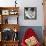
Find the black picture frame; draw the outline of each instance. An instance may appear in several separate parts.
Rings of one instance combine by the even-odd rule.
[[[24,19],[27,20],[36,20],[37,18],[37,8],[35,7],[24,7]]]

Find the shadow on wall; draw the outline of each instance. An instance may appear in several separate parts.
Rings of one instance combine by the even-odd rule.
[[[21,26],[20,29],[19,35],[20,43],[22,39],[26,30],[29,28],[32,28],[36,33],[38,38],[41,43],[43,42],[43,35],[42,37],[43,33],[42,35],[43,29],[42,31],[42,26]]]

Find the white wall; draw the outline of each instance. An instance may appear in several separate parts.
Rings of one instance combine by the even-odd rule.
[[[0,0],[0,6],[2,7],[6,6],[4,7],[13,6],[14,6],[15,3],[13,2],[16,0]]]
[[[20,6],[19,12],[19,16],[20,14],[19,19],[19,24],[22,26],[43,26],[43,19],[44,15],[43,17],[43,11],[42,0],[20,0],[22,1],[18,0],[17,0],[18,4],[19,8]],[[24,7],[37,7],[37,19],[35,20],[24,20]],[[10,6],[14,6],[15,5],[14,1],[16,0],[0,0],[0,6],[4,7],[5,5],[5,7]]]
[[[21,10],[20,12],[20,18],[21,18],[21,20],[19,19],[20,20],[20,25],[22,25],[22,26],[43,26],[43,6],[42,6],[42,0],[24,0],[24,3],[23,2],[20,10]],[[24,20],[24,7],[37,7],[37,19],[36,20]],[[24,5],[23,5],[24,4]],[[22,9],[22,10],[21,10]]]

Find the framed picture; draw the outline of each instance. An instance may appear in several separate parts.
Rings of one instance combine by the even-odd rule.
[[[12,15],[16,15],[18,12],[14,10],[10,10],[9,14]]]
[[[8,24],[17,24],[18,22],[18,17],[16,16],[10,16],[8,19]]]
[[[9,15],[9,10],[2,10],[2,15]]]
[[[17,24],[18,22],[18,16],[12,16],[14,15],[10,16],[3,16],[3,17],[2,21],[3,19],[2,23],[5,24]]]
[[[34,19],[34,21],[37,17],[37,8],[35,7],[24,7],[24,19],[27,19],[25,20],[30,19]]]

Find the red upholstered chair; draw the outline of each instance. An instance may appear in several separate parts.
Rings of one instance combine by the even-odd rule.
[[[31,28],[27,29],[27,31],[25,33],[23,38],[22,39],[21,46],[27,46],[27,43],[26,45],[25,40],[33,36],[37,39],[36,37],[37,37],[36,33],[34,32],[32,28]],[[36,45],[34,46],[41,46],[40,42],[37,40],[38,41]]]

